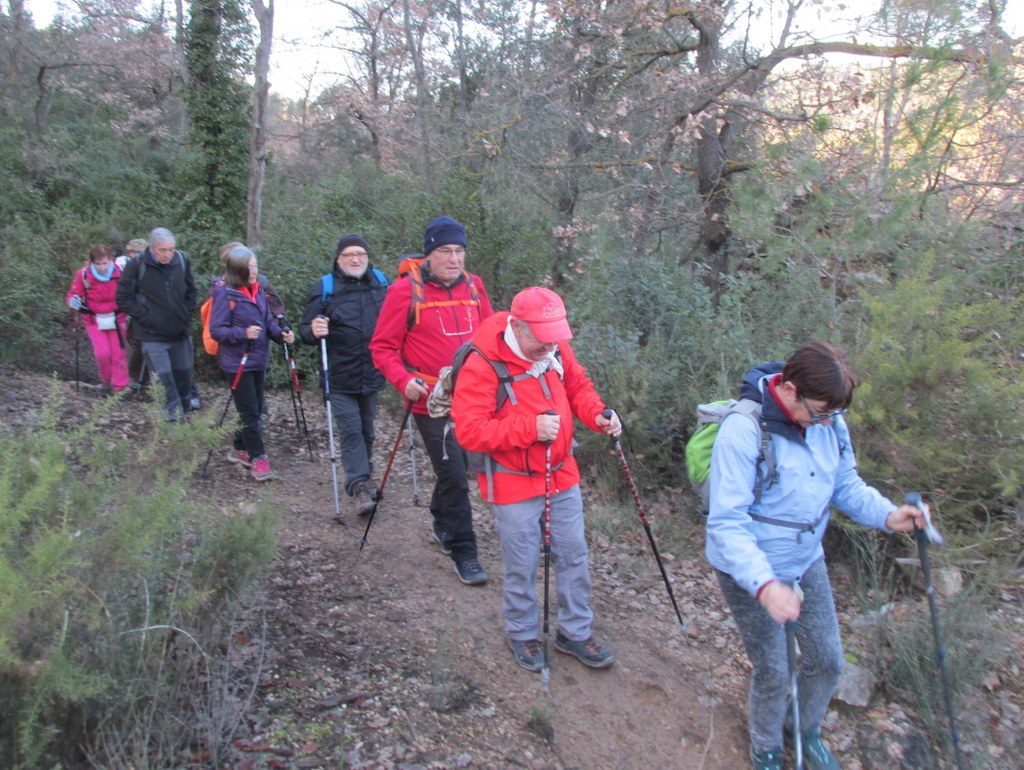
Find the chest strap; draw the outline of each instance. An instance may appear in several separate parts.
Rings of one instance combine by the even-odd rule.
[[[748,514],[752,519],[766,524],[788,528],[797,530],[796,541],[798,544],[802,543],[802,534],[805,532],[813,534],[818,526],[829,516],[829,508],[827,505],[821,515],[814,521],[808,524],[778,519],[748,512]]]

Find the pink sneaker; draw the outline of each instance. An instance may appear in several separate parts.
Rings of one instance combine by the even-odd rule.
[[[243,465],[245,467],[251,467],[251,462],[249,454],[246,450],[233,449],[227,454],[226,458],[230,463]]]
[[[266,481],[272,478],[268,457],[264,455],[252,461],[251,476],[257,481]]]

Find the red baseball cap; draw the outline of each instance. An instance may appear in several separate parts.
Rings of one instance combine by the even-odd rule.
[[[540,342],[548,344],[570,339],[573,335],[566,319],[566,311],[563,300],[552,290],[542,287],[529,287],[516,294],[511,304],[511,314],[513,318],[527,323],[534,337]]]

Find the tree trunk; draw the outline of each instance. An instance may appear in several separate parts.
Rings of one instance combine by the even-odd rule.
[[[267,0],[266,5],[260,0],[253,0],[252,5],[259,28],[259,42],[256,49],[255,78],[251,119],[249,183],[247,201],[247,245],[257,250],[261,244],[262,201],[266,164],[267,120],[269,85],[269,68],[273,34],[274,0]]]
[[[403,12],[404,28],[408,50],[414,67],[417,109],[414,124],[420,136],[423,182],[425,196],[433,197],[435,189],[433,174],[431,152],[431,126],[429,115],[431,101],[421,46],[423,36],[422,31],[418,40],[413,30],[412,17],[409,0],[403,0]]]

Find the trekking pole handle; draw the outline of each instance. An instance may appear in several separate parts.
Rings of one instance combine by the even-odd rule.
[[[557,416],[558,412],[552,409],[550,409],[542,413],[542,414],[546,416]],[[550,447],[551,444],[553,444],[554,439],[550,439],[545,441],[541,442],[543,444]]]
[[[944,539],[931,522],[929,506],[924,502],[920,493],[914,492],[906,493],[904,500],[905,504],[917,507],[922,513],[925,524],[923,529],[915,526],[915,533],[922,533],[925,538],[932,544],[937,547],[941,547],[944,543]]]

